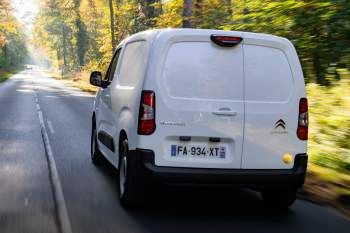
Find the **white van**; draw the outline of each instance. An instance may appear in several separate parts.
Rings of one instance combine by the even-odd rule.
[[[91,151],[92,161],[97,164],[104,157],[119,170],[119,198],[123,205],[134,204],[141,200],[148,185],[159,183],[170,185],[226,185],[250,188],[261,191],[263,199],[270,205],[276,207],[288,207],[295,201],[297,189],[303,186],[307,165],[308,109],[303,75],[296,51],[289,40],[270,35],[233,31],[186,29],[164,29],[141,32],[126,38],[119,44],[104,78],[99,71],[91,73],[90,84],[101,87],[97,94],[93,110],[92,123]]]

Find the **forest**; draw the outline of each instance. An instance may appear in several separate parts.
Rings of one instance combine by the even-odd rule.
[[[105,70],[115,47],[123,38],[139,31],[155,28],[174,27],[211,28],[229,30],[238,30],[267,33],[285,37],[291,40],[296,47],[303,66],[306,82],[315,82],[322,85],[329,85],[332,81],[339,79],[338,69],[349,67],[350,59],[350,2],[345,0],[219,0],[100,0],[42,0],[41,9],[35,24],[34,40],[37,46],[44,47],[55,67],[64,67],[66,72],[88,69],[98,69]]]
[[[25,37],[23,31],[23,29],[20,24],[14,16],[11,7],[10,2],[6,0],[0,0],[0,70],[10,70],[22,65],[27,57],[27,48],[25,42]]]

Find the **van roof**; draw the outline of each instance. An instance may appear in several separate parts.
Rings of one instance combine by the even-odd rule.
[[[213,34],[220,34],[236,36],[241,36],[244,40],[257,41],[268,41],[273,43],[282,44],[287,47],[290,47],[291,43],[288,39],[281,37],[268,34],[239,31],[211,30],[213,29],[200,29],[178,28],[165,28],[163,29],[155,29],[139,32],[128,37],[121,42],[121,44],[127,43],[128,41],[137,40],[154,40],[155,38],[159,38],[164,36],[169,37],[183,35],[183,36],[188,35],[200,35],[207,36]]]

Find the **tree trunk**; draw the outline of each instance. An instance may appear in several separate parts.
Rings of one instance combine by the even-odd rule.
[[[7,54],[7,44],[5,43],[2,49],[3,51],[3,53],[6,60]]]
[[[145,17],[145,23],[147,28],[153,26],[153,22],[152,19],[156,17],[159,13],[154,7],[153,4],[160,1],[161,0],[138,0],[139,4],[140,4],[142,13]]]
[[[202,14],[203,4],[203,0],[195,0],[192,14],[193,16],[193,18],[191,24],[192,27],[199,28],[202,22],[203,18]]]
[[[247,7],[246,0],[244,0],[244,4],[243,15],[244,15],[243,22],[244,24],[248,23],[248,17],[247,19],[246,15],[249,14],[249,8]]]
[[[63,25],[62,28],[63,44],[63,55],[62,53],[63,57],[64,67],[68,66],[67,65],[67,46],[66,39],[67,35],[66,34],[65,25]]]
[[[316,82],[319,84],[325,84],[325,81],[323,76],[324,74],[322,68],[322,64],[320,60],[320,56],[316,53],[318,52],[314,52],[313,55],[313,64],[314,70],[316,77]]]
[[[76,35],[77,43],[77,54],[79,66],[84,66],[85,62],[85,56],[87,45],[87,35],[86,28],[84,23],[81,19],[80,10],[80,4],[81,0],[75,0],[74,3],[74,11],[76,19],[75,22],[77,29]]]
[[[191,23],[192,9],[192,0],[184,0],[183,5],[183,14],[182,27],[185,28],[190,28],[192,27]]]
[[[114,21],[114,16],[113,1],[111,0],[109,0],[110,19],[110,28],[111,32],[112,48],[113,51],[111,52],[114,53],[116,46],[115,27],[114,29],[115,24]]]

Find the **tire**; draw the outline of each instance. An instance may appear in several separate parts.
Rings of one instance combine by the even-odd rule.
[[[128,145],[128,140],[124,139],[119,150],[119,154],[118,177],[118,195],[120,202],[123,207],[129,207],[136,206],[140,205],[143,200],[145,192],[144,178],[140,174],[140,166],[137,160],[137,156],[130,156]]]
[[[92,123],[91,140],[91,151],[90,149],[92,163],[95,165],[99,165],[101,164],[103,160],[103,156],[98,147],[97,138],[97,133],[96,129],[95,122]],[[94,122],[94,119],[93,120]]]
[[[281,210],[289,208],[295,201],[297,197],[297,190],[294,188],[286,188],[284,189],[279,189],[265,190],[261,192],[262,197],[266,205],[271,208],[275,209],[279,209]]]

